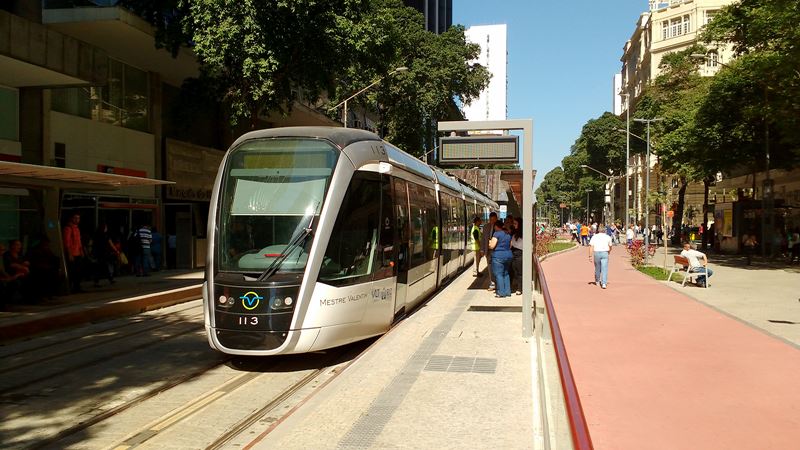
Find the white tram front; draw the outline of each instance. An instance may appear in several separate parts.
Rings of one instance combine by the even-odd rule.
[[[203,294],[206,329],[211,347],[229,354],[262,355],[309,352],[341,345],[385,333],[398,318],[404,315],[472,261],[466,240],[473,216],[485,216],[497,206],[483,194],[381,140],[376,134],[360,130],[318,127],[295,127],[257,131],[243,135],[232,145],[221,164],[214,188],[208,223],[209,250]]]

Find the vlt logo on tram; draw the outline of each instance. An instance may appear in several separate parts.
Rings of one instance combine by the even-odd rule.
[[[242,301],[243,307],[247,310],[252,310],[258,307],[263,297],[254,292],[251,291],[239,297]]]

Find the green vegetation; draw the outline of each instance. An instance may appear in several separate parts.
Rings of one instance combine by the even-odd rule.
[[[708,204],[708,189],[718,171],[726,174],[764,171],[767,167],[789,169],[800,165],[800,56],[800,3],[795,0],[741,0],[723,8],[705,30],[703,36],[705,47],[700,45],[665,55],[659,66],[661,74],[649,83],[632,108],[633,118],[663,118],[651,125],[651,142],[661,172],[675,176],[681,183],[672,226],[683,224],[684,198],[688,182],[703,182]],[[550,199],[568,204],[576,217],[585,216],[586,192],[591,189],[590,204],[602,208],[602,187],[605,179],[598,174],[581,169],[580,164],[586,164],[605,173],[611,168],[618,175],[624,168],[625,134],[614,130],[626,125],[608,112],[599,117],[588,121],[561,166],[546,174],[536,194],[539,201]],[[697,66],[706,62],[691,55],[712,53],[723,42],[733,43],[737,58],[724,63],[715,77],[700,77]],[[638,139],[631,139],[631,154],[641,153],[646,149]],[[641,136],[645,133],[644,124],[631,121],[631,131]]]
[[[424,148],[431,148],[435,131],[431,124],[438,120],[462,120],[457,103],[470,103],[488,83],[490,75],[486,68],[472,61],[479,55],[480,45],[466,43],[463,26],[456,25],[439,35],[425,31],[423,15],[399,0],[296,0],[292,1],[164,0],[122,0],[121,4],[151,22],[157,29],[157,44],[175,52],[182,45],[190,45],[200,64],[200,78],[185,82],[182,97],[199,102],[218,101],[231,125],[241,131],[266,125],[265,118],[276,113],[288,114],[297,100],[326,112],[331,119],[339,120],[343,110],[330,108],[384,76],[383,82],[348,102],[351,112],[357,104],[378,113],[377,129],[387,139],[410,153],[421,155]],[[387,75],[399,67],[408,67],[407,71]]]
[[[604,187],[606,179],[595,172],[582,168],[581,165],[588,165],[605,173],[612,169],[616,176],[624,172],[625,162],[625,133],[617,130],[625,128],[625,123],[612,113],[607,112],[597,118],[589,120],[583,127],[581,134],[571,148],[569,155],[562,159],[562,165],[545,174],[542,182],[536,192],[537,200],[542,204],[548,200],[552,200],[556,207],[562,202],[570,209],[575,217],[586,217],[585,209],[587,194],[589,190],[590,205],[594,205],[595,211],[600,211],[604,202]],[[550,223],[559,223],[558,208],[549,208]]]
[[[552,242],[548,243],[548,253],[553,253],[571,248],[576,245],[571,242],[565,242]]]
[[[661,281],[665,281],[670,272],[671,271],[665,271],[662,267],[652,266],[638,266],[637,270],[657,280]],[[674,273],[670,281],[681,283],[683,282],[683,276],[678,273]]]

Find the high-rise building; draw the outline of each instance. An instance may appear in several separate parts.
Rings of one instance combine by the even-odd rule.
[[[470,104],[464,106],[464,112],[467,120],[507,120],[507,25],[503,24],[493,25],[474,26],[466,29],[465,34],[467,41],[480,45],[481,52],[476,62],[487,68],[492,76],[488,86],[481,92],[478,98],[473,100]]]
[[[452,0],[405,0],[404,2],[407,6],[412,7],[419,11],[425,16],[426,30],[434,33],[439,34],[447,30],[452,24]]]

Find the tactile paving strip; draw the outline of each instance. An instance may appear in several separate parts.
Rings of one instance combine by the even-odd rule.
[[[469,298],[462,298],[432,332],[424,338],[417,350],[408,360],[402,369],[371,403],[368,409],[342,438],[337,447],[341,449],[356,449],[370,448],[374,443],[423,370],[435,351],[447,335],[469,302]]]

